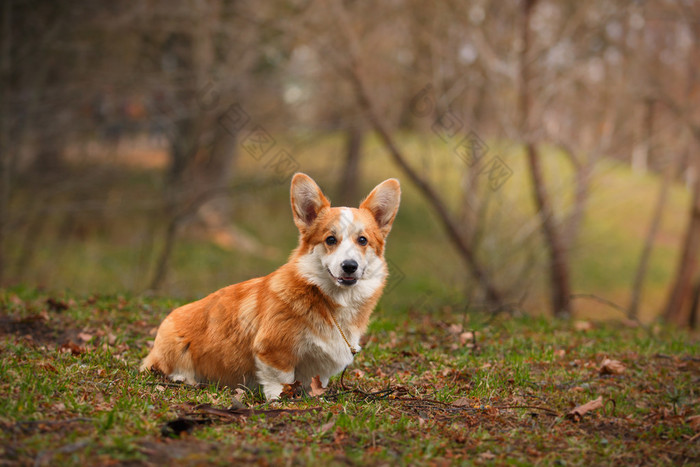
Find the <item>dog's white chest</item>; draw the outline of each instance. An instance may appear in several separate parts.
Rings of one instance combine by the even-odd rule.
[[[353,362],[354,356],[350,347],[360,350],[359,342],[361,335],[361,331],[343,320],[339,320],[338,325],[325,326],[320,335],[309,331],[304,335],[300,349],[300,361],[295,370],[295,376],[297,380],[304,382],[310,381],[312,377],[319,376],[323,385],[326,386],[330,377],[341,372],[346,367]]]

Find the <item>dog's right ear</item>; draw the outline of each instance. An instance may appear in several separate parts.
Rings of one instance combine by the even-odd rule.
[[[296,173],[292,179],[291,186],[291,204],[295,223],[300,231],[303,232],[314,222],[322,210],[330,207],[330,203],[316,183],[308,176],[302,173]]]

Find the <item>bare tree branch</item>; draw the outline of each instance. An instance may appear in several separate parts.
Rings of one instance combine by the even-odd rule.
[[[391,135],[383,120],[379,115],[367,90],[366,85],[361,75],[358,59],[358,42],[348,26],[342,6],[338,6],[336,10],[342,30],[348,43],[349,63],[345,68],[345,75],[351,82],[359,105],[363,110],[372,127],[376,131],[392,159],[418,188],[433,207],[454,246],[455,246],[472,274],[485,291],[487,300],[492,306],[500,306],[503,302],[502,294],[496,287],[488,273],[478,260],[469,242],[465,239],[443,200],[432,185],[411,166]]]

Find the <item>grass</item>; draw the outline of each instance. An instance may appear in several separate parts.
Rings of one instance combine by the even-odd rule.
[[[412,306],[393,306],[390,293],[376,310],[364,349],[345,375],[344,384],[369,392],[394,388],[388,397],[366,397],[356,392],[344,392],[337,377],[331,380],[329,391],[321,398],[306,397],[267,404],[257,396],[211,385],[203,388],[169,384],[154,375],[136,372],[157,324],[179,300],[122,296],[55,294],[18,288],[0,291],[0,463],[9,465],[198,464],[228,465],[232,463],[362,465],[514,464],[596,465],[628,464],[687,465],[700,463],[698,415],[700,411],[700,344],[697,338],[665,326],[631,327],[613,321],[598,324],[504,315],[494,317],[456,309],[433,297],[423,300],[414,293]],[[198,403],[224,408],[238,402],[257,409],[314,409],[310,411],[225,418],[192,409]],[[175,438],[161,436],[161,427],[185,413],[209,422]],[[569,409],[601,396],[606,406],[588,413],[578,422],[565,418]],[[620,375],[600,375],[599,366],[605,357],[621,361],[627,369]]]

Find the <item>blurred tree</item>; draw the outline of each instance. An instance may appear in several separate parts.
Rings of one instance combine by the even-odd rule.
[[[357,124],[350,123],[345,131],[346,136],[345,149],[345,161],[343,165],[339,189],[340,195],[338,199],[338,204],[346,206],[353,206],[359,203],[360,199],[360,165],[362,153],[362,145],[364,138],[364,131],[362,127]]]
[[[7,266],[5,253],[10,189],[10,179],[9,125],[8,120],[10,112],[9,107],[9,90],[12,42],[12,33],[11,29],[12,7],[11,1],[7,0],[2,6],[2,22],[0,26],[0,99],[2,103],[0,107],[0,286],[4,285]]]
[[[520,109],[527,156],[532,182],[532,188],[536,206],[541,219],[543,231],[549,251],[550,261],[550,271],[552,302],[552,310],[555,316],[563,315],[567,316],[571,314],[570,300],[571,292],[568,257],[562,235],[555,224],[554,211],[548,195],[541,164],[539,151],[533,138],[532,117],[531,65],[532,61],[531,54],[531,24],[533,12],[538,0],[524,0],[523,7],[520,78]]]
[[[694,2],[687,4],[673,5],[669,13],[687,22],[689,33],[693,39],[688,51],[688,61],[683,64],[685,68],[685,83],[683,96],[678,96],[678,88],[673,88],[660,76],[656,75],[654,91],[690,133],[692,138],[688,144],[688,171],[690,175],[691,197],[687,223],[681,252],[678,261],[674,278],[669,287],[669,293],[663,316],[669,321],[681,326],[696,327],[699,319],[698,294],[700,287],[700,274],[698,274],[700,254],[700,154],[700,124],[698,124],[698,108],[695,104],[700,93],[700,75],[696,65],[700,59],[700,3]]]
[[[682,248],[677,265],[674,279],[671,283],[668,300],[665,307],[664,316],[667,320],[681,326],[697,326],[698,320],[698,308],[697,291],[700,287],[700,275],[698,275],[698,260],[700,256],[700,181],[696,175],[685,234]],[[692,157],[694,164],[695,174],[700,174],[700,158],[697,154]],[[700,147],[700,128],[696,129],[698,139],[695,147]]]
[[[343,59],[336,64],[341,74],[352,84],[358,105],[365,113],[369,123],[376,132],[394,161],[417,187],[432,206],[447,232],[448,238],[452,241],[469,271],[471,272],[479,285],[483,289],[486,302],[494,311],[505,305],[504,297],[475,253],[471,244],[461,231],[455,217],[450,211],[446,203],[428,179],[412,167],[394,139],[377,102],[380,102],[376,94],[370,94],[365,75],[368,65],[364,60],[368,55],[362,53],[363,48],[359,38],[364,36],[359,36],[351,21],[351,16],[344,6],[336,5],[333,11],[337,21],[338,30],[341,34],[339,42],[345,45],[338,49]]]
[[[363,163],[363,141],[374,131],[394,161],[431,205],[468,274],[455,267],[455,282],[464,278],[465,297],[501,304],[531,295],[549,296],[554,312],[568,311],[575,282],[569,275],[585,219],[594,176],[610,165],[598,163],[604,158],[659,174],[674,159],[692,190],[695,147],[684,128],[697,126],[697,55],[698,2],[628,1],[475,0],[470,2],[400,0],[386,3],[220,0],[163,0],[59,3],[46,0],[7,0],[2,6],[0,65],[0,271],[17,282],[29,279],[38,247],[63,255],[62,241],[98,234],[114,239],[122,231],[143,229],[139,271],[149,269],[149,277],[132,280],[157,288],[168,283],[169,260],[183,228],[225,248],[245,244],[258,254],[253,238],[245,239],[231,222],[231,177],[236,163],[258,168],[253,181],[274,179],[254,146],[280,138],[300,146],[329,131],[343,136],[342,162],[330,166],[340,169],[336,203],[356,204]],[[116,162],[140,138],[156,141],[159,156],[166,154],[166,168],[153,161],[155,183],[162,189],[162,200],[123,200],[124,205],[140,205],[146,226],[122,222],[126,213],[107,208],[113,187],[121,176]],[[669,295],[684,305],[667,307],[668,318],[686,324],[698,280],[693,260],[695,223],[691,209],[686,242]],[[532,182],[532,203],[520,203],[494,182],[493,161],[505,170],[522,166],[516,146],[525,148],[525,166]],[[662,186],[634,282],[633,304],[642,301],[645,272],[664,208],[663,195],[678,178],[672,173]],[[17,248],[2,245],[7,232],[13,232]],[[670,316],[682,309],[683,319]],[[527,28],[513,28],[526,19]]]
[[[250,116],[243,107],[249,84],[241,76],[255,72],[262,51],[252,46],[265,30],[250,19],[247,3],[229,0],[210,0],[203,2],[185,0],[177,2],[153,0],[141,11],[134,26],[140,37],[138,72],[146,86],[145,92],[151,97],[153,118],[157,118],[168,140],[170,156],[165,188],[165,212],[169,220],[164,233],[163,242],[149,285],[150,289],[159,289],[165,281],[178,230],[186,223],[195,220],[211,239],[228,248],[240,242],[239,231],[231,227],[230,195],[229,184],[242,130],[249,124]]]

